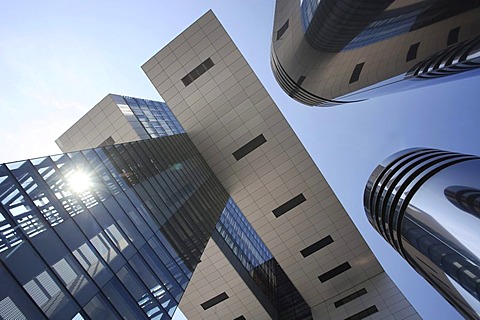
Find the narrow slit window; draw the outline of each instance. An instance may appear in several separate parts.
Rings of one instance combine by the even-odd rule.
[[[347,320],[358,320],[363,319],[377,312],[378,312],[378,310],[376,306],[374,305],[357,313],[347,318],[344,319]]]
[[[302,256],[305,258],[316,252],[321,249],[330,244],[333,243],[333,240],[331,236],[330,235],[326,237],[325,237],[322,239],[309,246],[301,251]]]
[[[420,42],[416,43],[411,45],[407,54],[406,60],[407,62],[412,60],[416,59],[417,55],[417,53],[419,46]]]
[[[184,77],[181,80],[186,87],[199,77],[212,67],[215,65],[211,59],[212,58],[208,58],[198,66],[188,74]]]
[[[301,85],[304,81],[306,77],[304,76],[300,76],[296,84],[299,86],[301,86]]]
[[[260,135],[256,137],[234,152],[232,154],[235,158],[237,161],[241,159],[259,147],[267,141],[263,134],[260,134]]]
[[[351,301],[355,300],[355,299],[364,295],[367,294],[367,290],[364,288],[361,289],[339,300],[335,302],[334,303],[335,307],[338,308],[343,305]]]
[[[456,27],[456,28],[450,30],[448,35],[447,42],[447,46],[449,46],[453,44],[458,42],[459,38],[459,33],[460,27]]]
[[[224,292],[208,300],[201,304],[202,308],[205,310],[206,310],[229,298],[229,296]]]
[[[285,33],[289,26],[289,19],[287,19],[287,20],[284,24],[277,32],[277,36],[276,40],[279,40],[283,35]]]
[[[358,81],[362,70],[364,65],[364,62],[363,62],[356,65],[352,74],[349,82],[350,84]]]
[[[275,216],[277,218],[296,207],[302,203],[306,201],[306,199],[303,194],[300,194],[295,197],[280,206],[272,211]]]
[[[326,272],[318,277],[321,282],[323,283],[344,272],[350,269],[351,269],[350,263],[346,262]]]

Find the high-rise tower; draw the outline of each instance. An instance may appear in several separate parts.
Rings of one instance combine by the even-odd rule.
[[[379,233],[429,282],[460,312],[468,318],[480,318],[480,252],[478,244],[480,240],[479,200],[480,196],[480,157],[430,149],[408,149],[392,155],[374,170],[366,186],[364,200],[366,212],[370,222]]]
[[[479,74],[480,58],[480,32],[478,27],[480,16],[480,3],[475,0],[408,1],[392,0],[381,1],[333,0],[306,0],[300,1],[277,0],[272,40],[271,61],[274,74],[279,84],[288,95],[301,103],[312,106],[328,106],[364,100],[373,97]]]

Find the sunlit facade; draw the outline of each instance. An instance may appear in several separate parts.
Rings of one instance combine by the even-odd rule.
[[[394,154],[377,167],[369,179],[365,192],[365,208],[370,222],[379,233],[438,291],[466,318],[480,318],[480,235],[478,231],[480,227],[479,213],[480,185],[480,157],[431,149],[409,149]]]
[[[182,135],[139,141],[0,165],[0,201],[1,235],[0,239],[1,279],[0,316],[4,319],[119,319],[167,319],[172,316],[206,245],[228,198],[227,194],[186,136]],[[202,203],[209,203],[208,209]]]
[[[283,319],[292,314],[302,315],[301,319],[311,319],[310,309],[273,257],[268,249],[235,203],[231,197],[227,200],[222,198],[225,203],[213,230],[209,224],[210,233],[204,231],[207,241],[211,238],[228,258],[235,270],[242,276],[242,280],[250,284],[249,289],[267,304],[273,318],[279,317]],[[117,108],[105,116],[105,120],[113,118],[117,115],[124,118],[127,126],[134,129],[138,139],[148,144],[156,138],[161,136],[166,141],[172,141],[169,148],[160,148],[162,154],[157,156],[169,158],[169,154],[177,152],[183,154],[185,146],[180,142],[179,137],[186,139],[185,131],[165,103],[137,98],[111,94],[105,97]],[[179,234],[171,234],[170,238],[177,248],[185,253],[185,259],[197,261],[199,252],[201,253],[206,245],[205,241],[195,246],[189,237]],[[123,128],[113,128],[89,143],[95,145],[108,136],[100,145],[109,150],[113,148],[124,148],[119,145],[112,146],[116,141],[123,142],[117,135]],[[81,121],[74,125],[57,141],[67,151],[74,143],[68,138],[69,132],[83,132],[90,125]],[[76,190],[83,190],[92,185],[91,179],[86,179],[88,171],[83,169],[84,174],[73,174],[72,177],[75,182],[72,186]],[[181,194],[185,192],[185,186],[180,189],[176,188],[177,177],[162,173],[161,180],[162,185],[168,184],[172,194]],[[144,169],[150,170],[151,163],[145,155],[136,155],[128,158],[131,162]],[[184,210],[192,210],[196,214],[203,215],[200,204],[193,204]],[[95,107],[86,114],[87,118],[99,117]],[[178,162],[172,165],[176,172],[183,169],[184,163]],[[153,184],[148,189],[150,194],[155,194],[158,185]],[[280,297],[292,297],[287,302],[277,303]],[[181,177],[185,179],[195,179],[194,175],[186,173]],[[187,234],[198,231],[195,223],[192,229],[188,228]],[[188,186],[187,190],[189,197],[194,189]],[[184,228],[178,225],[172,225],[170,229],[175,230],[179,227]],[[171,215],[167,215],[165,223],[169,224]],[[203,206],[210,206],[210,201],[204,201]],[[193,271],[197,265],[193,264],[189,270]],[[184,221],[190,221],[191,217],[185,217]],[[191,258],[190,251],[196,258]],[[187,155],[188,161],[193,161]]]

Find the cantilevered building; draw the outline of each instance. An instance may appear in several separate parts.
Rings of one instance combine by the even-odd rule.
[[[418,318],[417,314],[385,273],[316,166],[275,104],[212,12],[208,12],[143,65],[143,69],[215,174],[310,308],[314,319],[359,319],[369,315],[373,318],[384,319],[389,317],[406,318]],[[234,319],[242,315],[248,319],[276,318],[266,311],[255,317],[248,316],[248,311],[265,309],[261,300],[247,291],[235,281],[229,281],[233,270],[213,243],[209,243],[179,306],[190,319]],[[213,300],[219,303],[205,310],[203,303],[217,297],[227,298]]]
[[[330,106],[364,100],[373,97],[479,74],[480,58],[480,3],[475,0],[451,1],[447,0],[431,1],[427,0],[413,1],[389,0],[376,1],[360,0],[307,0],[299,1],[277,0],[272,40],[271,61],[274,74],[279,84],[288,95],[301,103],[312,106]]]
[[[361,319],[369,316],[373,319],[419,319],[416,312],[381,267],[318,169],[262,85],[212,12],[208,12],[141,66],[166,103],[109,94],[58,139],[57,143],[66,154],[4,165],[1,186],[2,241],[8,244],[0,254],[2,283],[8,283],[8,289],[1,291],[0,314],[7,319],[27,318],[98,319],[112,317],[168,319],[178,304],[189,319]],[[50,240],[58,247],[51,251]]]

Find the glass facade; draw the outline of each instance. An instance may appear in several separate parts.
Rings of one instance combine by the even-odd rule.
[[[333,106],[361,101],[374,97],[457,80],[478,75],[480,66],[478,32],[480,4],[477,0],[400,1],[336,0],[303,0],[299,1],[276,1],[274,28],[272,40],[271,65],[277,82],[288,95],[301,103],[311,106]]]
[[[347,51],[362,47],[413,31],[470,10],[474,9],[479,6],[478,1],[462,0],[453,3],[447,0],[433,2],[419,1],[408,4],[397,4],[390,6],[391,2],[386,2],[377,7],[367,2],[360,5],[355,2],[339,5],[333,1],[327,0],[322,3],[318,0],[304,0],[301,4],[301,17],[303,29],[307,36],[307,40],[315,47],[319,44],[318,50],[327,49],[321,43],[323,39],[321,33],[329,28],[322,25],[322,19],[315,21],[315,15],[320,14],[324,11],[334,16],[339,16],[337,20],[333,17],[331,22],[332,26],[337,27],[337,36],[342,37],[345,32],[353,32],[341,46],[336,47],[336,51]],[[357,20],[348,25],[349,28],[342,29],[341,15],[350,16],[349,20]],[[319,36],[318,42],[314,39]],[[332,10],[335,5],[339,6]],[[372,11],[376,14],[371,15]]]
[[[170,319],[174,312],[228,198],[227,194],[185,134],[127,143],[0,165],[0,276],[2,287],[0,294],[0,318],[5,319],[120,319]]]
[[[122,96],[123,99],[130,108],[137,119],[139,121],[151,138],[163,137],[164,136],[185,133],[185,131],[180,124],[167,105],[163,102],[154,101],[130,97],[126,96]]]
[[[214,233],[227,243],[222,249],[239,261],[234,267],[248,274],[254,281],[256,289],[265,293],[272,305],[279,305],[278,272],[283,272],[240,210],[225,190],[194,146],[177,120],[165,103],[116,95],[111,96],[132,126],[146,139],[127,143],[113,144],[113,138],[96,148],[0,165],[0,279],[2,286],[0,297],[0,319],[168,319],[172,317],[207,244]],[[298,292],[285,275],[282,281],[289,284],[288,295]]]
[[[432,149],[409,149],[394,154],[376,168],[370,178],[365,191],[365,208],[370,222],[385,239],[428,281],[461,313],[467,318],[478,318],[480,314],[480,249],[478,245],[480,239],[478,231],[480,226],[479,211],[480,186],[479,182],[480,170],[480,157]]]
[[[301,19],[304,32],[306,32],[307,29],[313,17],[318,6],[318,4],[320,0],[305,0],[301,1],[301,11],[302,19]]]
[[[277,311],[280,319],[287,319],[293,315],[307,314],[307,317],[299,317],[295,319],[310,319],[311,315],[309,307],[273,257],[268,249],[233,200],[229,198],[216,225],[216,229],[231,251],[252,278],[259,290],[265,294],[268,300]],[[126,103],[151,138],[180,134],[185,132],[176,118],[165,103],[124,96],[115,96],[116,102],[121,104]],[[205,232],[201,243],[196,243],[190,238],[181,234],[170,234],[170,238],[179,251],[184,253],[183,260],[187,263],[192,260],[190,252],[198,254],[198,248],[204,248],[208,240],[211,236],[211,232]],[[179,227],[181,231],[184,227],[180,223],[166,230],[171,233]],[[132,164],[143,161],[141,158],[132,159]],[[171,191],[178,194],[185,191],[176,189]],[[190,270],[194,269],[196,262],[190,266]],[[210,224],[207,231],[212,229]],[[276,283],[281,280],[280,286]],[[134,188],[140,188],[136,184]],[[142,194],[143,190],[137,191]],[[190,209],[195,210],[194,206]]]
[[[278,319],[290,319],[305,320],[312,319],[310,308],[263,242],[232,199],[230,197],[216,226],[218,232],[225,241],[229,248],[247,271],[260,291],[266,296],[268,300],[276,310],[278,315]]]

